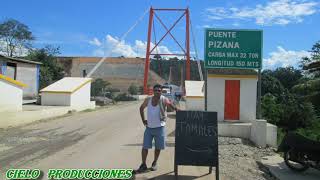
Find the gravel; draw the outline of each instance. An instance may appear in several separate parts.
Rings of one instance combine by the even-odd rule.
[[[272,177],[268,170],[262,166],[258,163],[263,157],[275,155],[275,149],[270,147],[264,148],[255,147],[250,141],[244,139],[238,138],[223,137],[219,137],[219,170],[221,175],[227,179],[235,179],[258,180],[273,180],[277,178]]]

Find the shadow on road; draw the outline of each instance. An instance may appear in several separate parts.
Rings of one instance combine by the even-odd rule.
[[[210,174],[206,174],[199,176],[182,175],[178,175],[176,179],[176,176],[175,176],[173,171],[160,175],[156,176],[157,177],[146,178],[144,179],[155,180],[191,180],[203,177],[208,175]],[[137,178],[135,174],[134,176],[132,176],[131,180],[142,179],[144,178],[138,177]]]
[[[141,143],[135,143],[133,144],[126,144],[123,146],[137,146],[141,147],[144,145]],[[175,143],[173,142],[166,142],[166,147],[175,147]]]
[[[173,131],[167,135],[170,137],[175,137],[175,130]]]

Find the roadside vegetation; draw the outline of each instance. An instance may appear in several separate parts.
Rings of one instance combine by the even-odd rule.
[[[264,70],[262,73],[262,116],[269,121],[269,122],[278,126],[278,144],[284,135],[286,129],[296,131],[305,136],[311,139],[320,141],[320,61],[320,41],[313,45],[312,49],[310,50],[311,54],[310,58],[306,57],[302,59],[298,68],[291,67],[279,68],[272,70]]]

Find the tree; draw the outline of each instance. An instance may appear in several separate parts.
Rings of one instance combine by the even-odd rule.
[[[302,72],[300,70],[296,69],[293,67],[280,67],[273,71],[269,70],[268,70],[264,72],[266,75],[270,75],[276,78],[280,81],[284,88],[286,88],[289,90],[295,85],[297,84],[302,76]]]
[[[31,48],[31,44],[30,42],[35,39],[32,34],[32,33],[26,25],[16,20],[12,19],[9,19],[4,22],[0,24],[0,41],[4,41],[5,45],[4,49],[1,49],[1,51],[6,53],[6,55],[11,57],[15,55],[17,48],[25,48],[29,49]]]
[[[271,123],[273,124],[277,124],[281,121],[281,117],[283,113],[283,109],[280,108],[280,104],[277,103],[277,97],[276,97],[269,93],[268,93],[263,96],[262,97],[262,116],[266,119]]]
[[[276,78],[271,75],[273,73],[269,71],[271,70],[267,70],[262,72],[262,78],[261,76],[262,81],[261,86],[261,96],[263,96],[268,93],[270,93],[274,96],[279,96],[284,90],[284,88],[280,81]]]
[[[31,60],[43,63],[40,67],[40,87],[41,89],[53,83],[58,80],[62,79],[64,76],[64,72],[62,67],[58,64],[55,56],[60,53],[59,52],[59,48],[58,48],[51,46],[46,46],[46,47],[29,51],[29,54],[25,58]]]
[[[128,89],[129,94],[133,95],[137,95],[139,90],[137,85],[133,84],[131,84]]]
[[[161,55],[157,54],[156,54],[152,57],[157,60],[162,60],[162,59]]]
[[[311,57],[306,57],[302,58],[301,62],[301,65],[305,71],[308,76],[305,76],[307,80],[296,85],[292,88],[294,93],[295,93],[301,96],[306,100],[312,103],[318,111],[319,114],[320,112],[320,40],[313,45],[313,46],[310,52],[311,52]]]
[[[97,79],[96,80],[92,82],[91,89],[91,96],[98,96],[105,95],[102,93],[106,93],[106,89],[108,85],[109,87],[110,83],[109,82],[102,80],[104,79],[99,78]]]

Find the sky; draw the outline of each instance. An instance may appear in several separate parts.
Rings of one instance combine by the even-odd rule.
[[[0,22],[13,18],[27,25],[36,39],[33,43],[34,47],[39,48],[49,45],[60,47],[60,56],[95,56],[102,57],[106,56],[145,57],[148,27],[149,10],[151,6],[155,8],[189,8],[192,31],[190,31],[191,56],[203,59],[204,49],[204,28],[243,29],[257,29],[263,31],[263,69],[272,69],[279,67],[292,66],[297,67],[301,57],[310,56],[310,50],[315,43],[320,40],[320,0],[261,0],[257,1],[247,0],[137,0],[59,0],[52,1],[34,0],[2,0],[1,5],[0,18]],[[181,49],[170,36],[166,36],[156,49],[156,53],[181,53]],[[172,30],[171,32],[181,46],[185,45],[185,21],[183,17]],[[156,12],[168,29],[181,16],[181,12]],[[152,46],[159,41],[165,32],[164,28],[156,18],[152,35]]]

